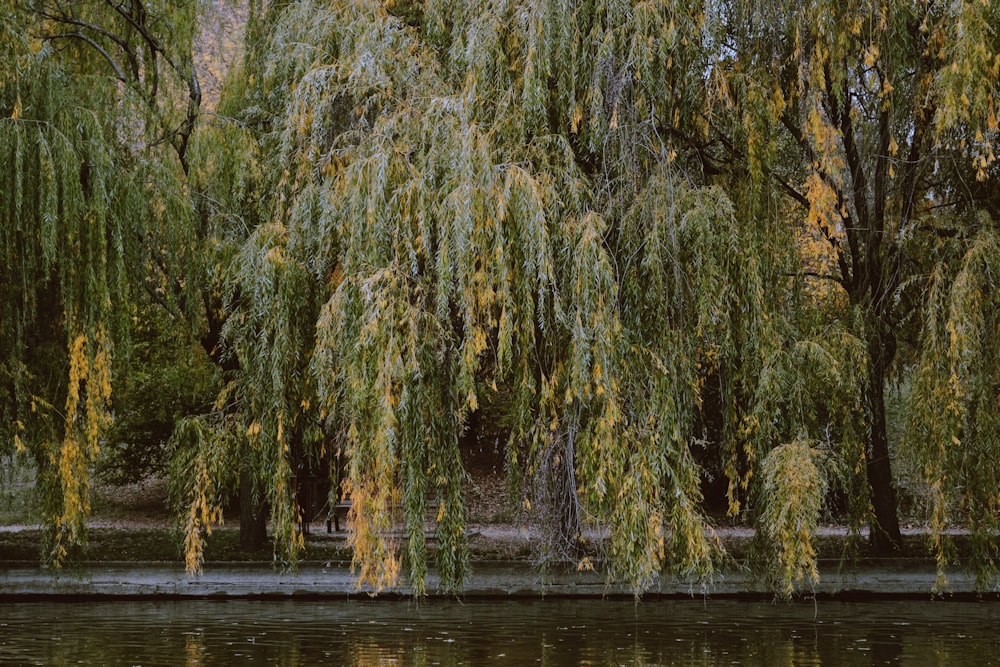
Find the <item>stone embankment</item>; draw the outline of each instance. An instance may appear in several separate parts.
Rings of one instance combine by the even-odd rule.
[[[23,548],[13,560],[0,560],[0,598],[211,598],[364,597],[376,592],[359,586],[351,570],[345,533],[315,532],[307,541],[307,559],[293,571],[282,570],[269,561],[238,562],[229,559],[207,562],[202,575],[187,575],[180,560],[151,561],[149,557],[167,537],[152,529],[147,534],[134,530],[110,530],[115,539],[89,562],[59,570],[41,568]],[[594,572],[568,567],[539,570],[533,559],[533,535],[510,526],[476,525],[470,533],[471,572],[460,595],[465,598],[558,597],[632,597],[630,586],[609,581],[596,559]],[[819,583],[815,587],[801,586],[802,594],[828,598],[880,599],[906,597],[931,598],[937,578],[934,560],[923,556],[845,561],[834,555],[843,553],[845,530],[828,526],[817,536],[821,554]],[[719,597],[774,598],[773,588],[744,565],[753,531],[726,528],[719,535],[733,560],[707,584],[664,575],[643,594],[647,598]],[[946,596],[978,597],[974,575],[957,567],[947,573]],[[430,567],[426,587],[428,597],[454,597],[454,593],[441,590],[436,572]],[[907,531],[907,554],[919,554],[927,537],[918,530]],[[412,596],[413,590],[405,584],[377,592],[387,598]],[[108,537],[97,530],[94,538]],[[999,598],[995,592],[983,597]],[[160,545],[159,552],[171,550]]]
[[[265,563],[208,563],[200,576],[187,575],[179,563],[118,563],[108,562],[54,572],[29,564],[0,564],[0,598],[225,598],[350,597],[371,595],[374,591],[359,588],[347,562],[305,562],[295,572],[278,570]],[[601,572],[566,570],[542,573],[525,561],[474,562],[461,597],[616,597],[633,595],[629,587],[608,582]],[[868,560],[845,569],[840,562],[821,562],[821,581],[809,593],[821,597],[856,598],[930,597],[936,576],[933,562],[925,559]],[[719,574],[709,586],[664,576],[643,596],[647,598],[714,597],[772,597],[767,585],[738,568]],[[948,596],[975,596],[973,577],[957,570],[949,574]],[[428,597],[455,596],[439,590],[436,574],[431,569],[427,584]],[[379,592],[389,598],[413,595],[406,584]]]

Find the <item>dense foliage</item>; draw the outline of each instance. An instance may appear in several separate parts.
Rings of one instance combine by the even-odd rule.
[[[45,524],[49,527],[46,554],[57,563],[82,542],[88,506],[89,471],[111,418],[112,360],[125,361],[135,290],[156,289],[146,278],[146,266],[154,259],[170,266],[184,250],[183,236],[190,203],[182,190],[186,148],[197,108],[197,82],[190,67],[190,46],[197,20],[192,8],[151,11],[137,3],[78,3],[71,5],[41,2],[4,2],[0,24],[3,64],[0,71],[0,152],[4,166],[0,191],[0,338],[2,345],[0,404],[3,447],[29,453],[38,464]]]
[[[215,364],[222,387],[212,408],[192,399],[173,432],[171,466],[190,568],[199,568],[204,538],[238,487],[245,502],[269,507],[276,557],[292,563],[302,545],[297,487],[304,477],[329,476],[352,500],[349,538],[361,580],[377,590],[403,576],[423,591],[429,557],[425,521],[433,516],[442,586],[459,589],[468,567],[461,450],[474,415],[487,414],[505,434],[510,485],[527,518],[547,531],[542,557],[591,565],[584,529],[607,531],[603,555],[610,575],[643,591],[665,570],[707,582],[721,556],[703,493],[722,477],[727,515],[757,527],[777,590],[788,593],[817,579],[813,538],[824,511],[869,534],[872,548],[884,554],[901,546],[892,457],[914,460],[925,481],[936,553],[944,566],[950,521],[967,520],[984,584],[996,567],[998,406],[995,321],[997,92],[1000,66],[999,9],[984,2],[719,3],[540,0],[250,2],[243,61],[230,71],[217,110],[202,116],[193,55],[195,3],[93,2],[79,7],[38,1],[8,8],[0,56],[0,146],[9,165],[0,192],[2,385],[4,441],[33,452],[48,489],[56,558],[82,538],[89,468],[111,417],[111,383],[128,386],[137,366],[115,378],[109,362],[125,358],[133,325],[177,327],[179,349]],[[912,386],[907,438],[891,443],[884,391],[893,380]]]

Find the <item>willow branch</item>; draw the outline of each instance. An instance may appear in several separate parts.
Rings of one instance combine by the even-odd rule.
[[[71,25],[82,28],[100,35],[112,41],[124,52],[128,52],[128,45],[123,38],[100,26],[63,14],[58,15],[49,13],[43,10],[37,10],[37,15],[53,22],[67,25]]]
[[[62,33],[51,35],[46,35],[41,38],[47,41],[51,41],[59,39],[78,39],[86,43],[102,56],[114,70],[116,78],[123,83],[127,83],[128,81],[121,67],[109,53],[99,44],[94,40],[81,32],[72,32],[70,33]]]
[[[846,286],[842,277],[832,274],[827,274],[810,271],[799,271],[797,272],[786,272],[783,274],[787,277],[800,278],[812,278],[832,282],[846,289]]]

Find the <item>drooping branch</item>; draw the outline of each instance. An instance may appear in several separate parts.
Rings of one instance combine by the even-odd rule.
[[[201,107],[202,93],[191,53],[172,55],[150,28],[141,3],[121,3],[105,0],[104,4],[124,20],[140,39],[148,56],[148,62],[141,66],[136,59],[136,51],[128,38],[109,29],[71,14],[57,3],[57,9],[49,12],[44,5],[34,10],[36,15],[52,24],[77,27],[76,31],[42,35],[44,40],[73,39],[81,41],[94,50],[109,64],[118,80],[136,89],[151,112],[163,121],[159,105],[160,75],[158,63],[160,59],[184,81],[188,94],[183,120],[175,128],[163,127],[163,137],[173,146],[185,175],[189,172],[188,147]],[[90,34],[104,38],[113,43],[128,60],[129,73],[109,51]]]
[[[123,53],[130,55],[130,51],[129,46],[123,38],[104,28],[94,24],[62,13],[58,15],[49,13],[43,10],[38,10],[38,15],[43,18],[56,23],[75,26],[100,35],[112,41],[120,48]]]
[[[836,283],[837,285],[844,286],[844,282],[842,277],[834,274],[829,274],[812,271],[798,271],[794,272],[787,272],[783,274],[787,277],[796,278],[812,278]]]
[[[100,54],[108,63],[114,71],[117,79],[126,84],[128,81],[120,65],[102,46],[82,32],[71,32],[69,33],[60,33],[52,35],[46,35],[41,38],[47,41],[52,41],[60,39],[77,39],[84,42]]]

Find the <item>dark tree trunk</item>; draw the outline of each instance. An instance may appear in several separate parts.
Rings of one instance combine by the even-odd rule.
[[[899,551],[902,543],[897,511],[897,501],[891,466],[885,408],[884,391],[886,371],[895,352],[892,334],[876,331],[871,334],[868,353],[869,376],[864,398],[868,427],[866,450],[866,469],[873,515],[870,522],[870,542],[873,553],[877,555],[888,555]]]
[[[266,527],[266,515],[264,505],[257,498],[253,491],[253,485],[249,470],[243,469],[240,473],[240,543],[243,548],[254,548],[259,547],[266,543],[267,538]]]
[[[253,491],[253,481],[249,470],[241,463],[239,486],[240,524],[240,543],[242,547],[252,549],[263,545],[267,542],[266,521],[266,508]],[[201,345],[215,365],[220,369],[227,380],[235,375],[240,369],[239,359],[234,355],[225,355],[222,346],[222,331],[225,321],[221,304],[210,302],[206,295],[204,304],[208,326],[200,340]]]

